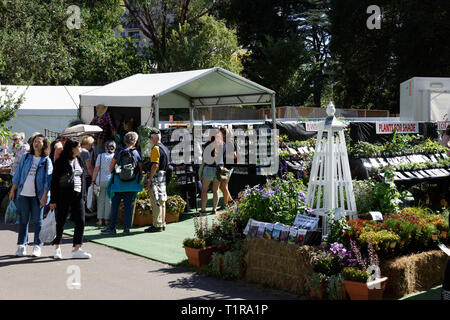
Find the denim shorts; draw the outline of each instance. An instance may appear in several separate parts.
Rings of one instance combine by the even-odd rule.
[[[212,167],[205,165],[203,169],[202,175],[202,179],[203,178],[210,181],[217,180],[216,175],[216,167]]]

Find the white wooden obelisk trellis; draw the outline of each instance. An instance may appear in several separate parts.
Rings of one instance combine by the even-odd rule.
[[[345,125],[334,117],[335,111],[334,105],[330,102],[327,108],[328,118],[324,121],[319,123],[317,139],[308,188],[307,199],[307,205],[313,209],[315,215],[322,218],[322,235],[328,234],[328,224],[326,216],[331,212],[338,212],[342,215],[349,216],[349,219],[356,219],[357,213],[351,175],[344,134],[344,129]]]

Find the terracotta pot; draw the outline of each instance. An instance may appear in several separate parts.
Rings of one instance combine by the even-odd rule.
[[[208,264],[211,258],[212,254],[216,251],[217,251],[217,247],[213,246],[209,246],[205,248],[199,249],[192,248],[184,246],[186,254],[188,258],[189,264],[200,267],[200,266]]]
[[[447,237],[447,231],[442,231],[441,234],[443,239],[446,239]]]
[[[143,212],[139,209],[136,208],[134,216],[133,224],[140,227],[152,225],[153,221],[153,216],[151,210],[144,210]]]
[[[171,223],[178,222],[179,220],[180,213],[175,214],[167,213],[166,212],[166,216],[165,219],[166,223]]]
[[[352,300],[381,300],[382,298],[386,283],[387,279],[386,277],[381,279],[376,279],[380,281],[380,285],[379,289],[374,288],[369,290],[368,283],[343,280],[343,285],[351,301]]]
[[[392,249],[396,247],[396,242],[391,242],[390,244],[390,248],[392,248]]]
[[[436,241],[437,239],[438,241],[438,235],[434,234],[432,236],[432,240]]]
[[[314,299],[324,300],[327,296],[327,290],[326,290],[328,285],[327,281],[322,281],[319,288],[317,289],[310,289],[310,297]]]

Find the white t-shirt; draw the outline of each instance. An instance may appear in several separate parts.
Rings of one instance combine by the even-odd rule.
[[[30,169],[28,173],[28,175],[23,186],[22,191],[20,195],[23,196],[32,197],[36,196],[35,183],[35,179],[36,173],[38,166],[41,157],[39,157],[33,156],[33,162]]]

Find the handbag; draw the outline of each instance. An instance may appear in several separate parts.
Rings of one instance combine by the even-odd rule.
[[[62,189],[69,188],[73,188],[74,182],[74,171],[70,172],[69,172],[61,176],[58,181],[59,183],[60,188],[64,188]]]
[[[39,238],[42,242],[47,243],[49,243],[53,241],[56,237],[56,225],[55,212],[54,210],[50,210],[50,211],[45,219],[43,220],[41,229],[39,234]]]
[[[218,181],[222,182],[227,181],[228,177],[228,175],[229,169],[228,169],[224,167],[216,166],[216,177]]]
[[[102,166],[101,168],[102,162],[102,154],[100,154],[100,164],[99,175],[98,179],[99,183],[98,186],[94,180],[93,191],[95,197],[98,198],[99,196],[100,190],[101,176]]]

